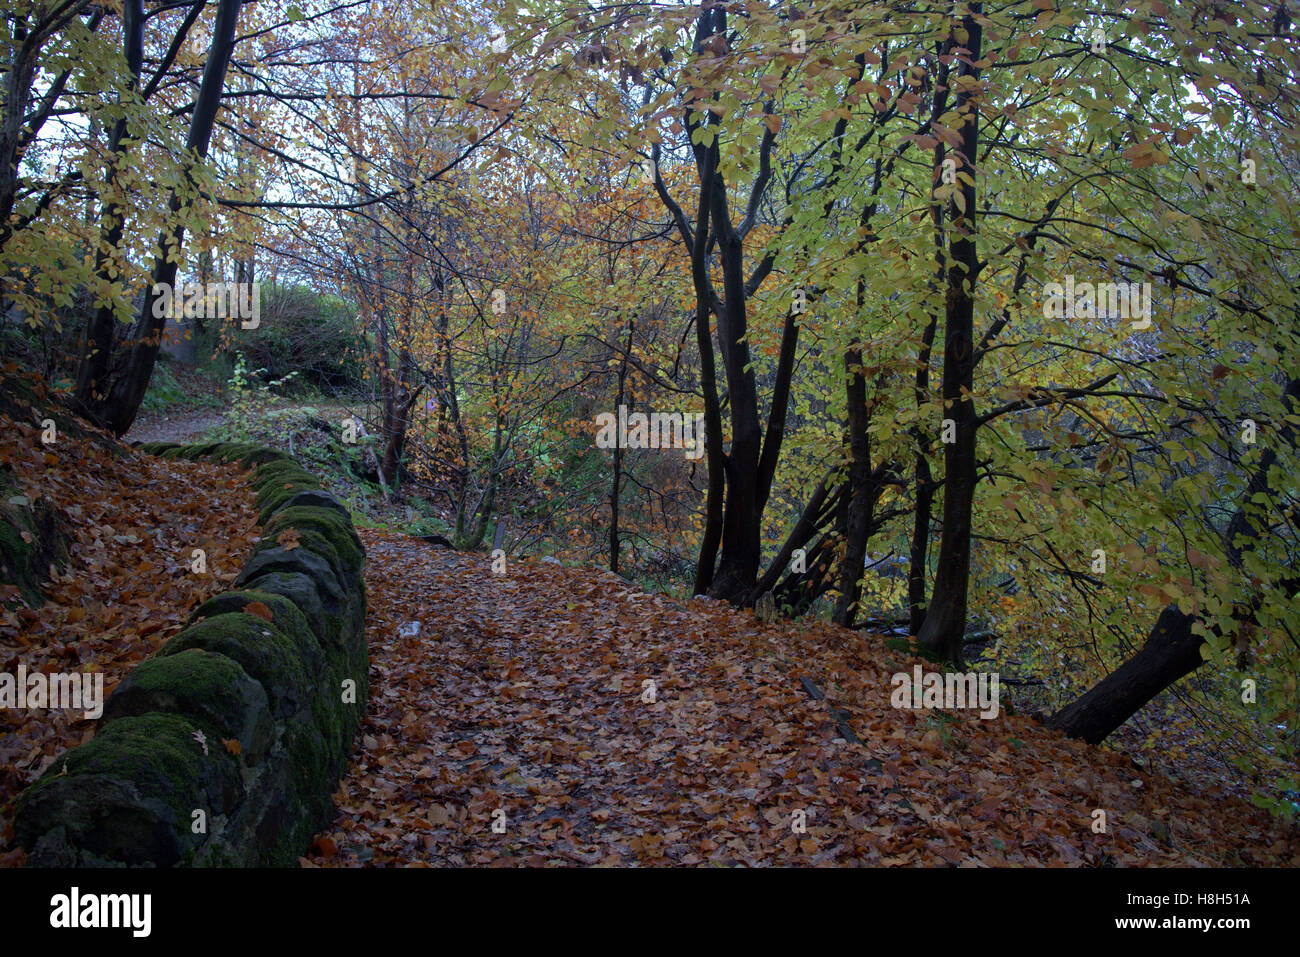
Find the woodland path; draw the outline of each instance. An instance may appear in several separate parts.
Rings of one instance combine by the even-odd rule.
[[[879,640],[824,625],[766,624],[714,601],[679,602],[644,593],[606,571],[513,561],[506,575],[493,575],[487,555],[451,552],[394,533],[360,530],[367,554],[372,696],[353,761],[336,797],[340,814],[317,838],[305,865],[837,864],[904,865],[1298,863],[1300,842],[1258,809],[1232,798],[1192,792],[1158,775],[1136,771],[1127,757],[1067,740],[1020,715],[981,721],[972,710],[950,715],[891,708],[889,677],[919,662],[885,650]],[[806,693],[799,678],[809,677],[846,716],[864,745],[838,738],[835,717]],[[1094,809],[1107,810],[1107,833],[1093,833]]]
[[[209,429],[221,425],[225,418],[223,412],[210,410],[198,410],[163,414],[142,412],[122,439],[127,443],[170,442],[181,444],[199,440]]]

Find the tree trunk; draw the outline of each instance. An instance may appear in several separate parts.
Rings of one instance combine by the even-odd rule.
[[[14,58],[4,64],[3,83],[3,94],[0,98],[0,250],[12,235],[11,224],[19,186],[24,124],[29,112],[32,88],[37,74],[40,45],[29,43],[29,24],[18,14],[14,14],[10,46]]]
[[[928,459],[923,451],[918,453],[915,470],[916,492],[913,531],[910,547],[908,581],[909,633],[915,635],[919,634],[927,613],[926,596],[926,582],[931,515],[934,491]]]
[[[1203,639],[1191,631],[1195,618],[1170,605],[1164,609],[1139,652],[1081,697],[1049,719],[1048,726],[1062,731],[1069,737],[1081,739],[1092,744],[1099,743],[1124,723],[1146,703],[1170,685],[1195,670],[1202,662],[1200,649]]]
[[[929,437],[918,427],[912,430],[916,451],[914,470],[915,488],[915,505],[909,559],[908,586],[909,634],[917,635],[923,626],[927,611],[926,592],[931,521],[935,488],[929,460]],[[930,366],[934,341],[938,324],[938,309],[933,309],[923,334],[914,383],[914,395],[918,411],[928,401],[930,387]],[[932,206],[936,270],[929,287],[936,296],[946,271],[942,234],[943,206],[935,202]],[[942,143],[935,147],[934,168],[939,169],[942,159]],[[940,94],[936,94],[935,113],[939,112]]]
[[[750,593],[757,579],[761,556],[759,493],[758,476],[762,437],[756,384],[751,363],[743,273],[743,243],[731,224],[722,176],[715,167],[711,183],[704,188],[711,193],[711,217],[724,279],[724,299],[718,315],[718,332],[729,393],[732,433],[731,449],[726,461],[727,490],[723,521],[721,555],[709,595],[740,605]]]
[[[118,194],[123,166],[126,160],[122,142],[128,132],[126,117],[116,122],[109,136],[107,182],[108,199],[101,214],[101,238],[96,254],[96,275],[107,285],[111,280],[108,271],[109,264],[120,251],[125,229],[126,204]],[[115,347],[118,321],[113,303],[108,301],[96,308],[90,320],[77,377],[76,402],[87,407],[93,405],[98,387],[106,384]],[[122,12],[125,58],[129,73],[128,94],[139,86],[143,55],[144,17],[142,0],[125,0]]]
[[[1046,723],[1071,737],[1095,744],[1105,739],[1155,696],[1200,666],[1202,637],[1191,632],[1197,618],[1171,605],[1163,610],[1140,651],[1069,706],[1054,714]],[[1269,472],[1277,461],[1276,448],[1265,449],[1224,535],[1229,564],[1241,568],[1243,545],[1258,541],[1267,522],[1257,524],[1251,514],[1254,497],[1269,490]],[[1300,378],[1290,379],[1282,398],[1284,408],[1291,405],[1279,431],[1279,441],[1295,446],[1298,428],[1291,421],[1300,410]],[[1235,615],[1241,621],[1253,620],[1253,604],[1238,604]],[[1294,579],[1273,585],[1293,594],[1299,583]]]
[[[827,485],[828,477],[819,483],[781,549],[771,562],[746,603],[751,604],[768,591],[772,591],[787,573],[802,575],[804,572],[791,572],[790,567],[795,550],[803,549],[816,533],[824,527],[828,518],[838,507],[839,498],[843,495],[844,485],[839,483],[832,493]]]
[[[845,550],[840,573],[839,589],[840,593],[832,619],[843,627],[852,627],[861,590],[867,543],[873,509],[873,489],[868,487],[871,471],[870,440],[867,430],[869,416],[866,397],[866,381],[862,373],[862,352],[856,346],[845,353],[847,425],[850,460],[846,495]],[[858,304],[861,309],[864,292],[864,283],[858,280]]]
[[[973,328],[974,292],[977,276],[977,256],[974,218],[977,199],[974,182],[978,140],[978,98],[972,87],[981,70],[972,64],[979,61],[982,35],[977,17],[982,13],[982,4],[975,3],[961,25],[968,35],[967,54],[963,56],[957,76],[968,78],[955,99],[955,108],[964,118],[958,168],[959,184],[949,208],[955,239],[951,242],[945,308],[945,347],[942,383],[945,415],[956,423],[955,441],[945,444],[945,474],[942,533],[932,597],[917,642],[941,657],[959,664],[967,612],[972,510],[976,478],[976,417],[972,396],[974,357]]]
[[[708,481],[703,532],[697,562],[693,594],[701,595],[708,594],[713,582],[718,550],[721,543],[725,489],[725,458],[722,448],[723,443],[720,401],[717,388],[716,369],[712,340],[707,251],[707,239],[710,228],[710,201],[707,191],[701,187],[692,250],[692,278],[696,293],[696,338],[700,361],[700,378],[705,410],[706,442],[706,458]],[[713,148],[700,151],[700,183],[710,182],[716,158],[716,143]]]
[[[820,537],[807,552],[806,571],[789,573],[772,592],[777,608],[790,607],[792,618],[805,613],[819,597],[831,588],[835,580],[832,568],[832,561],[840,535],[836,532],[830,532]]]
[[[186,230],[181,214],[188,200],[178,191],[174,191],[169,206],[173,226],[160,235],[151,286],[146,292],[143,309],[134,327],[126,354],[122,356],[107,395],[83,405],[80,411],[93,421],[120,436],[130,428],[146,391],[156,359],[167,317],[154,315],[157,298],[154,291],[158,286],[173,287]],[[192,117],[186,146],[187,162],[199,162],[206,157],[223,90],[227,68],[231,57],[241,0],[219,0],[213,36]]]
[[[623,454],[623,445],[620,436],[613,449],[613,471],[610,494],[610,504],[611,514],[609,534],[609,570],[615,574],[619,574],[619,561],[620,555],[619,528],[621,486]],[[629,358],[631,353],[634,318],[629,316],[627,345],[624,350],[617,377],[617,385],[615,406],[616,414],[620,413],[624,400]]]

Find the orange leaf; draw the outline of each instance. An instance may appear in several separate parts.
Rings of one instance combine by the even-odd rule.
[[[237,756],[241,754],[242,750],[242,746],[238,739],[222,739],[223,744],[229,753]]]
[[[269,622],[273,621],[273,615],[270,608],[260,601],[254,601],[245,606],[243,610],[244,613],[254,615]]]

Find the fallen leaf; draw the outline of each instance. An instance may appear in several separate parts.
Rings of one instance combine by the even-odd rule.
[[[273,614],[270,608],[265,604],[259,601],[253,601],[244,606],[243,611],[244,613],[256,616],[268,622],[273,622]]]

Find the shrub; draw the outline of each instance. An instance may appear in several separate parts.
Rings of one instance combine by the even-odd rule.
[[[282,379],[297,371],[297,382],[331,394],[356,387],[361,383],[364,372],[362,358],[364,343],[357,326],[354,309],[341,298],[316,293],[306,287],[293,285],[263,286],[259,327],[252,330],[240,330],[235,334],[236,349],[244,354],[249,367],[263,369],[267,379]]]

